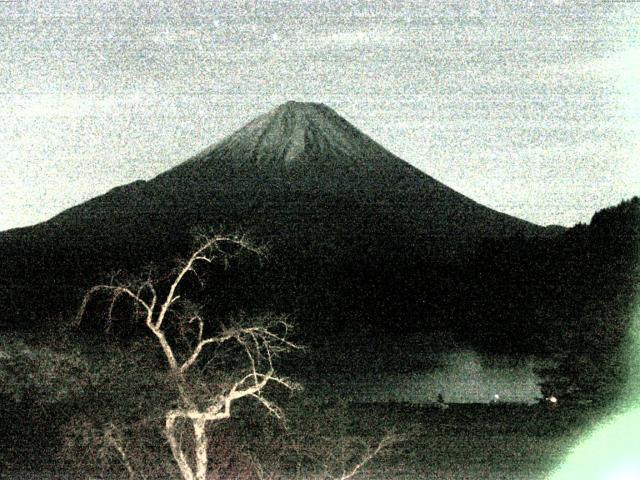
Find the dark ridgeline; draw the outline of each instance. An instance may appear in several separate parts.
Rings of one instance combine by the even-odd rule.
[[[455,340],[489,352],[550,354],[565,342],[565,332],[599,328],[598,309],[609,312],[606,302],[618,302],[620,312],[627,308],[633,251],[631,237],[637,235],[638,199],[597,215],[590,226],[581,225],[568,230],[558,227],[541,227],[490,209],[463,196],[391,154],[324,105],[289,102],[256,119],[211,148],[151,180],[131,183],[66,211],[47,222],[32,227],[8,231],[0,235],[4,266],[0,286],[5,302],[1,322],[13,326],[38,326],[59,312],[67,313],[77,307],[81,293],[104,272],[115,269],[138,270],[149,262],[161,264],[188,251],[191,229],[198,226],[230,232],[245,232],[270,248],[265,266],[247,259],[210,283],[209,297],[217,312],[267,309],[293,313],[309,344],[330,332],[339,343],[353,337],[387,339],[417,332],[443,332],[452,334]],[[595,312],[585,322],[583,312]]]

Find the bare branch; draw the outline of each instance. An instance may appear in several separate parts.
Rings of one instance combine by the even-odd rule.
[[[186,372],[197,360],[205,346],[209,344],[221,344],[230,340],[235,340],[243,347],[251,364],[252,370],[257,372],[257,357],[265,353],[268,365],[272,367],[272,354],[290,349],[300,349],[301,347],[286,338],[286,334],[292,327],[280,317],[266,326],[241,327],[236,325],[229,327],[223,327],[220,335],[202,340],[202,333],[203,323],[199,323],[199,330],[198,341],[191,354],[179,368],[182,373]],[[285,334],[278,334],[271,330],[272,326],[278,326],[284,329]],[[247,339],[253,344],[253,350],[247,343]],[[197,316],[198,322],[202,322],[201,317]]]
[[[129,461],[125,451],[122,445],[122,441],[119,437],[115,424],[111,423],[104,433],[104,437],[106,442],[115,449],[120,456],[121,460],[127,471],[129,476],[129,480],[135,480],[135,472]]]
[[[284,417],[284,413],[281,407],[278,406],[264,397],[258,394],[251,394],[250,396],[256,399],[266,408],[269,413],[279,420],[282,420]]]
[[[197,360],[203,349],[207,345],[213,343],[222,343],[231,337],[213,337],[203,340],[199,341],[189,357],[184,362],[180,367],[179,370],[182,373],[186,372]]]
[[[375,447],[368,447],[367,450],[358,463],[351,468],[351,470],[343,472],[339,479],[340,480],[348,480],[356,476],[361,469],[365,466],[384,449],[394,444],[404,440],[404,438],[398,435],[390,434],[386,434]]]
[[[151,306],[144,301],[141,297],[132,292],[129,288],[124,286],[104,285],[98,285],[93,287],[85,294],[76,318],[77,320],[77,324],[81,324],[88,303],[94,295],[100,291],[108,291],[112,293],[112,302],[109,311],[110,315],[113,308],[113,303],[122,295],[126,295],[132,299],[135,303],[140,305],[147,311],[148,315],[152,315],[152,311]]]
[[[224,256],[224,252],[219,247],[219,243],[224,242],[229,242],[237,245],[243,249],[255,252],[260,252],[257,248],[252,246],[246,239],[231,236],[217,235],[203,241],[201,245],[195,250],[179,270],[174,280],[171,284],[165,300],[162,305],[155,324],[156,329],[161,327],[168,309],[176,297],[175,292],[185,276],[190,272],[196,273],[194,269],[195,264],[199,262],[211,263],[217,256],[212,252],[215,250]]]

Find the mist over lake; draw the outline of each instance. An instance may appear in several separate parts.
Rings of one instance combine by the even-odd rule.
[[[489,360],[472,350],[465,349],[460,351],[434,353],[428,354],[437,366],[431,371],[397,372],[378,372],[360,373],[355,376],[351,373],[334,373],[329,377],[315,378],[307,385],[307,389],[316,391],[327,399],[366,402],[385,402],[392,401],[424,404],[435,403],[440,393],[447,403],[487,403],[493,400],[495,395],[499,395],[499,401],[533,404],[541,398],[540,385],[540,378],[535,372],[540,362],[530,358],[517,358],[505,356],[494,357]]]

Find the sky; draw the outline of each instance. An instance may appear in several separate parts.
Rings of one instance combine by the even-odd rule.
[[[402,1],[317,0],[295,1],[0,0],[0,230],[37,223],[121,184],[151,178],[217,142],[258,115],[288,100],[321,102],[329,106],[395,154],[458,191],[487,206],[536,223],[569,225],[587,221],[598,210],[640,193],[640,2],[616,0]]]

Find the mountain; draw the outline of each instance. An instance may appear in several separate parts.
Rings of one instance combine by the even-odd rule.
[[[143,230],[154,222],[168,234],[188,231],[191,226],[201,224],[249,229],[264,238],[281,238],[290,234],[306,236],[317,229],[328,230],[328,241],[341,243],[339,237],[345,235],[369,242],[373,233],[389,236],[390,231],[407,237],[405,241],[448,248],[452,243],[459,244],[483,237],[542,233],[542,228],[484,207],[454,191],[393,155],[354,127],[328,107],[318,104],[288,102],[261,116],[217,144],[173,169],[148,182],[138,182],[115,189],[103,196],[64,212],[47,223],[61,229],[82,229],[91,224],[103,222],[117,229]]]
[[[0,234],[0,247],[7,263],[0,288],[9,300],[4,322],[27,315],[32,321],[75,304],[80,291],[95,280],[99,271],[119,268],[136,269],[149,262],[155,262],[187,252],[192,227],[199,226],[230,231],[242,231],[269,245],[271,266],[259,274],[243,274],[243,286],[249,277],[261,284],[247,289],[257,296],[285,299],[277,305],[296,310],[313,304],[328,290],[356,310],[381,303],[382,310],[400,317],[399,305],[410,295],[421,297],[420,289],[439,282],[433,275],[464,263],[486,240],[546,236],[546,229],[488,208],[453,190],[390,153],[329,108],[321,104],[288,102],[261,116],[213,146],[154,179],[128,184],[70,209],[41,224]],[[306,298],[302,303],[289,299],[292,295]],[[42,306],[41,313],[33,314],[36,305]]]

